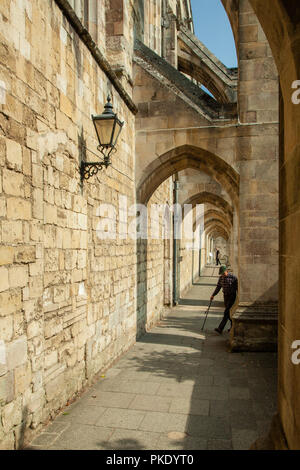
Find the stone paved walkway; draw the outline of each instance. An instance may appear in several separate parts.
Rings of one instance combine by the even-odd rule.
[[[272,417],[276,410],[276,353],[229,353],[227,349],[229,334],[225,333],[221,338],[213,329],[219,324],[223,312],[222,293],[215,298],[203,333],[201,329],[209,298],[218,279],[216,268],[208,268],[206,277],[201,278],[169,316],[147,334],[107,372],[103,378],[74,403],[63,411],[30,445],[30,449],[45,449],[152,450],[197,450],[248,449],[254,440],[267,432]]]

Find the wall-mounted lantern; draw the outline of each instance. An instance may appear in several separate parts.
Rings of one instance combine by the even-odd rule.
[[[111,97],[108,95],[107,102],[101,115],[91,116],[94,124],[99,144],[97,148],[102,154],[104,158],[99,162],[95,162],[81,161],[81,179],[87,179],[96,174],[101,170],[103,166],[108,167],[111,163],[110,157],[112,152],[116,152],[116,144],[124,123],[119,120],[116,113],[114,113],[112,104],[111,103]]]

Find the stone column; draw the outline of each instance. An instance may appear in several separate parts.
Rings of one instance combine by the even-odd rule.
[[[237,159],[240,171],[240,199],[239,216],[240,226],[239,249],[239,305],[233,317],[234,325],[231,341],[232,350],[275,350],[277,343],[278,262],[278,127],[278,76],[272,53],[262,29],[248,1],[241,0],[239,15],[239,35],[240,39],[239,56],[239,72],[240,78],[239,97],[240,135],[237,139]]]

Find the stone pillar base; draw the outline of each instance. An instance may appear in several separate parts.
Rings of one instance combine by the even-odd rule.
[[[246,303],[240,303],[232,318],[233,322],[233,325],[230,342],[230,348],[232,352],[237,351],[252,351],[261,352],[266,351],[273,352],[277,351],[278,309],[278,303],[269,304],[263,303],[250,304]]]

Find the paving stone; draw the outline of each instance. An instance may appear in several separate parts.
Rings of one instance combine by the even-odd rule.
[[[229,402],[229,406],[230,414],[239,414],[243,415],[249,413],[254,413],[253,402],[251,399],[230,399]]]
[[[106,449],[131,450],[149,450],[156,449],[160,434],[156,433],[146,432],[141,431],[125,430],[119,429],[114,431],[106,445]]]
[[[175,440],[170,439],[164,436],[160,436],[158,441],[158,445],[153,450],[207,450],[207,439],[199,439],[193,438],[188,436],[183,439]]]
[[[245,429],[246,430],[240,429],[233,429],[232,432],[232,440],[233,450],[249,450],[254,441],[256,440],[258,435],[256,431]]]
[[[189,400],[185,398],[173,398],[169,410],[170,413],[179,413],[188,415],[189,414],[203,416],[208,416],[209,412],[209,400],[199,400],[193,399]]]
[[[95,425],[106,410],[107,409],[96,404],[93,406],[89,406],[86,401],[82,401],[79,406],[69,409],[65,412],[68,413],[65,417],[68,418],[67,421],[72,423],[72,427],[76,424]]]
[[[208,442],[207,446],[207,450],[232,450],[232,442],[231,440],[217,439],[209,439]]]
[[[125,393],[112,392],[100,391],[99,390],[93,392],[87,399],[87,403],[92,405],[99,406],[106,408],[128,408],[134,399],[136,395],[135,394]]]
[[[195,386],[193,393],[193,395],[195,398],[211,400],[224,400],[228,399],[228,392],[227,388],[220,386]]]
[[[248,376],[247,371],[245,367],[243,368],[236,367],[234,368],[230,368],[228,372],[229,377],[234,378],[232,377],[236,377],[240,379],[243,378],[247,378]]]
[[[185,415],[179,414],[151,412],[147,412],[142,422],[139,427],[139,429],[147,431],[168,433],[177,431],[178,432],[185,432],[188,417]]]
[[[258,419],[262,417],[262,416],[272,418],[276,411],[277,410],[276,401],[274,402],[267,400],[263,400],[265,401],[252,401],[253,405],[253,410],[255,414]]]
[[[190,385],[180,384],[170,385],[172,384],[164,384],[160,385],[157,391],[157,396],[176,397],[180,396],[191,397],[193,394],[194,390],[194,386]]]
[[[231,379],[229,377],[217,376],[213,376],[213,385],[216,386],[228,387],[231,383]]]
[[[104,450],[107,446],[107,442],[111,435],[113,430],[109,428],[85,425],[81,425],[79,426],[73,426],[69,429],[62,433],[57,439],[54,444],[48,447],[50,451],[51,450]]]
[[[147,382],[153,382],[163,384],[172,384],[170,385],[184,383],[184,379],[182,379],[182,376],[171,377],[164,375],[159,375],[155,373],[154,373],[150,375],[146,381]]]
[[[230,385],[233,387],[244,387],[248,388],[249,387],[248,378],[242,377],[230,377]]]
[[[71,424],[72,423],[65,423],[57,421],[54,421],[54,422],[46,427],[45,432],[47,433],[56,434],[60,434],[66,430]]]
[[[121,371],[118,375],[118,379],[122,381],[127,380],[133,380],[140,381],[144,381],[148,379],[150,375],[150,372],[143,372],[135,370],[124,370],[126,371]]]
[[[264,403],[264,402],[268,403],[276,401],[276,392],[274,392],[266,388],[252,388],[250,389],[249,390],[249,397],[251,397],[253,401],[260,402]]]
[[[122,381],[113,379],[102,383],[101,389],[104,391],[110,391],[114,392],[114,391],[126,393],[136,394],[140,394],[144,393],[150,395],[155,395],[160,386],[160,383],[152,383],[146,382],[148,383],[137,381]]]
[[[108,370],[103,374],[105,377],[106,378],[110,378],[114,377],[119,376],[119,375],[121,372],[121,370],[117,368],[112,368]]]
[[[153,396],[145,395],[136,395],[132,401],[129,407],[130,409],[150,411],[164,412],[168,412],[172,401],[171,397],[155,397],[154,401]]]
[[[58,434],[46,432],[43,432],[32,441],[31,446],[36,446],[44,448],[46,448],[52,445],[58,438]]]
[[[229,387],[229,395],[230,399],[249,399],[250,397],[250,393],[249,388],[243,387]]]
[[[186,431],[189,435],[211,439],[231,439],[231,427],[230,429],[229,419],[225,418],[216,417],[208,416],[204,416],[200,418],[197,416],[189,416],[187,424]]]
[[[210,408],[209,415],[215,417],[221,417],[228,418],[230,415],[230,401],[228,400],[210,400]]]
[[[249,411],[249,413],[237,414],[239,413],[232,414],[231,412],[230,419],[230,425],[236,429],[250,430],[254,430],[257,431],[258,428],[256,418],[254,414]]]
[[[200,385],[209,386],[213,385],[213,376],[208,376],[210,375],[206,376],[199,376],[195,377],[192,379],[184,379],[183,377],[181,381],[179,382],[185,385],[199,386]]]
[[[140,424],[145,416],[145,413],[142,411],[130,410],[118,409],[114,408],[110,408],[105,410],[101,417],[96,424],[103,427],[112,428],[132,429],[133,430],[138,429]]]

